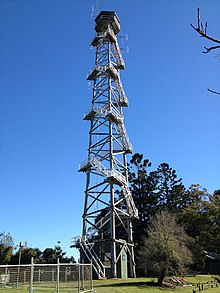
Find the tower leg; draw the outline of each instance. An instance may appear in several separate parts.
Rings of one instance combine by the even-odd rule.
[[[115,221],[114,204],[114,190],[112,185],[110,186],[111,206],[111,212],[110,216],[111,218],[110,224],[111,234],[111,277],[113,278],[117,278],[117,264],[116,257],[117,259],[116,250],[116,241],[115,228]]]
[[[133,232],[132,228],[132,224],[131,219],[128,220],[129,232],[130,243],[131,245],[129,247],[129,255],[130,271],[130,277],[132,278],[136,278],[136,272],[135,263],[134,254],[133,239],[132,230]]]

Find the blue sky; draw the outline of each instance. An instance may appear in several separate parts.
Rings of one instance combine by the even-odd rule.
[[[0,29],[1,33],[0,60],[0,196],[1,202],[0,231],[10,232],[17,244],[21,241],[27,241],[29,246],[41,248],[52,247],[59,241],[68,254],[77,257],[77,253],[69,248],[71,236],[81,235],[82,214],[84,199],[85,175],[77,172],[78,164],[87,157],[89,123],[82,120],[84,114],[90,106],[92,94],[92,88],[86,80],[86,75],[94,65],[95,51],[88,46],[94,35],[94,23],[91,17],[92,6],[99,10],[115,10],[121,22],[124,49],[129,48],[129,52],[124,54],[126,69],[121,76],[125,91],[129,99],[130,107],[124,111],[126,127],[135,152],[144,153],[145,157],[150,159],[155,170],[159,163],[166,162],[175,169],[187,188],[194,183],[198,183],[210,192],[220,188],[219,181],[220,160],[219,156],[220,142],[219,130],[220,120],[220,97],[206,91],[208,87],[220,91],[219,69],[219,56],[217,51],[206,55],[202,54],[203,46],[210,45],[206,40],[199,37],[190,27],[189,22],[196,24],[197,7],[201,7],[201,19],[209,22],[208,33],[220,39],[220,1],[166,0],[125,0],[63,0],[0,0]],[[124,37],[128,34],[128,40]]]

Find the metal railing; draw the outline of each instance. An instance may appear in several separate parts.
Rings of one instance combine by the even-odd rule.
[[[135,205],[131,192],[128,186],[123,186],[125,187],[122,187],[123,192],[127,205],[128,213],[134,218],[139,218],[138,214],[138,210]]]
[[[125,124],[120,124],[119,127],[122,137],[122,142],[124,147],[126,151],[131,153],[133,152],[133,148],[132,144],[131,144],[125,128],[124,125]]]
[[[89,242],[86,237],[87,236],[80,236],[79,238],[79,242],[80,246],[85,254],[87,258],[92,264],[95,271],[99,279],[101,278],[105,278],[105,267],[104,265],[94,250],[93,247],[94,244]]]
[[[118,79],[119,77],[117,69],[110,63],[110,64],[103,66],[99,65],[95,65],[93,69],[91,70],[87,76],[87,79],[90,80],[97,78],[100,74],[101,73],[107,73],[110,77],[114,79]]]
[[[113,177],[114,178],[122,184],[126,184],[126,177],[118,171],[114,169],[109,169],[102,164],[96,158],[92,158],[84,161],[79,165],[79,171],[83,171],[87,166],[91,166],[95,168],[97,170],[104,176],[107,178]]]
[[[88,110],[86,112],[84,115],[84,120],[88,120],[92,119],[92,117],[96,114],[100,115],[101,116],[112,116],[114,121],[117,123],[122,123],[123,121],[123,117],[116,107],[112,105],[110,107],[108,104],[103,107],[94,106],[92,107]]]

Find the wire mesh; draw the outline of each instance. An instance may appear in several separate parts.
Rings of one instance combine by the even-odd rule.
[[[59,262],[56,264],[41,264],[21,265],[20,266],[16,265],[0,265],[0,292],[7,292],[6,289],[10,292],[27,292],[31,293],[35,292],[56,293],[79,293],[88,292],[93,290],[92,277],[92,268],[91,264],[60,264]]]

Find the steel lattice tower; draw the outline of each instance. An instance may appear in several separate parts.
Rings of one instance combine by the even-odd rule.
[[[79,167],[79,172],[86,172],[86,181],[85,200],[83,218],[83,227],[82,236],[75,239],[73,245],[80,248],[81,259],[83,258],[88,261],[92,261],[94,270],[99,278],[106,277],[135,277],[135,269],[134,254],[132,232],[132,219],[138,217],[138,212],[134,204],[128,185],[128,174],[126,156],[128,153],[132,153],[132,147],[125,129],[122,108],[128,106],[128,101],[124,91],[120,78],[120,71],[125,69],[124,63],[117,40],[117,35],[120,30],[120,22],[115,12],[109,11],[101,11],[95,20],[95,28],[96,34],[91,44],[96,50],[95,65],[88,75],[87,80],[93,81],[93,87],[92,104],[91,108],[84,116],[84,120],[90,121],[88,157]]]

